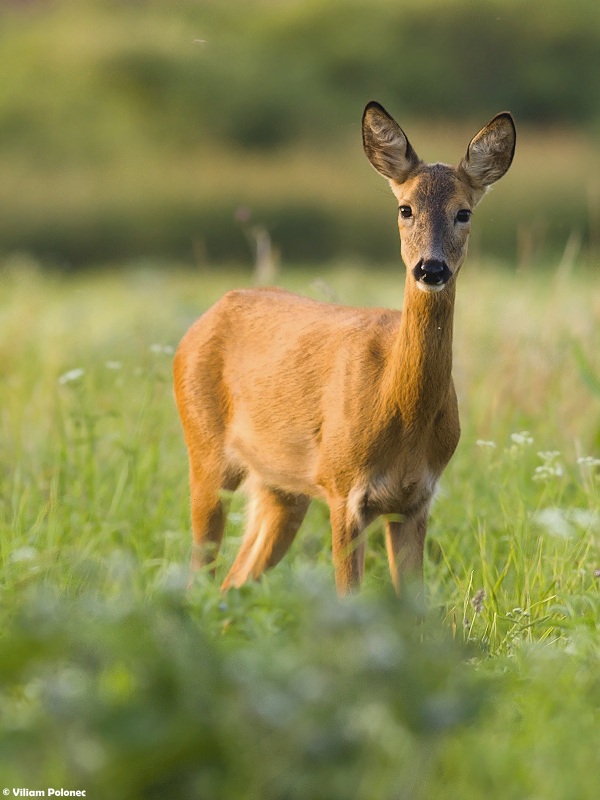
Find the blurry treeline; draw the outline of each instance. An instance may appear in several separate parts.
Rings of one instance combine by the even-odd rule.
[[[24,250],[67,267],[143,256],[210,263],[251,259],[253,248],[265,232],[287,263],[346,257],[392,261],[397,255],[394,200],[361,154],[360,119],[364,104],[373,97],[383,103],[404,127],[420,155],[429,160],[458,161],[472,135],[496,112],[509,108],[516,116],[519,132],[517,158],[510,174],[478,213],[474,248],[526,267],[553,254],[600,251],[600,4],[595,0],[490,0],[369,0],[254,0],[245,3],[223,0],[166,2],[101,0],[0,0],[0,56],[4,71],[0,87],[0,251]]]

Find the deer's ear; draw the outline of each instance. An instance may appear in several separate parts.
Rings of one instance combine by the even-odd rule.
[[[372,166],[384,177],[401,184],[421,161],[418,157],[400,126],[395,121],[379,103],[372,101],[365,108],[362,121],[362,134],[364,151]]]
[[[504,175],[510,167],[514,155],[516,140],[516,131],[513,119],[510,113],[504,112],[494,117],[490,122],[475,135],[469,144],[466,155],[459,164],[459,168],[466,176],[473,187],[479,189],[486,189]]]

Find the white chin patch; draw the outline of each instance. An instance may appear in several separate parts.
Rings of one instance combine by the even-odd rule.
[[[447,283],[437,284],[427,284],[421,281],[416,281],[417,287],[422,291],[428,293],[438,292],[442,291],[445,287]]]

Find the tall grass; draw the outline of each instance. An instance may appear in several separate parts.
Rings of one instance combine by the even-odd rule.
[[[600,305],[591,272],[575,267],[514,275],[471,257],[460,275],[455,326],[455,369],[463,432],[458,451],[447,470],[432,513],[425,568],[429,610],[427,624],[415,630],[409,603],[391,599],[381,531],[376,524],[370,532],[366,583],[361,597],[340,604],[334,596],[327,509],[315,503],[287,559],[259,583],[221,596],[216,585],[203,577],[186,592],[190,543],[186,455],[171,393],[171,352],[190,322],[228,287],[249,282],[243,273],[156,271],[151,265],[69,279],[43,272],[23,256],[5,262],[0,278],[0,622],[0,777],[7,786],[86,788],[97,797],[403,797],[596,797],[595,782],[600,551],[600,397],[599,393]],[[318,273],[303,270],[281,276],[284,284],[303,293],[358,304],[402,304],[402,274],[344,265]],[[218,570],[225,572],[242,533],[244,504],[235,499]],[[523,753],[530,754],[527,770],[518,766]]]

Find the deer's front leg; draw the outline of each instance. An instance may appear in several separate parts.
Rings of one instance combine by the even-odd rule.
[[[365,553],[365,544],[363,528],[362,524],[348,513],[346,501],[341,499],[330,501],[330,515],[332,531],[332,548],[335,573],[335,579],[338,595],[343,596],[360,588],[364,571]]]
[[[385,527],[385,538],[390,571],[397,594],[403,589],[405,584],[413,584],[419,593],[422,593],[423,585],[423,562],[424,544],[427,528],[427,523],[429,508],[425,508],[414,516],[402,521],[386,520]]]

